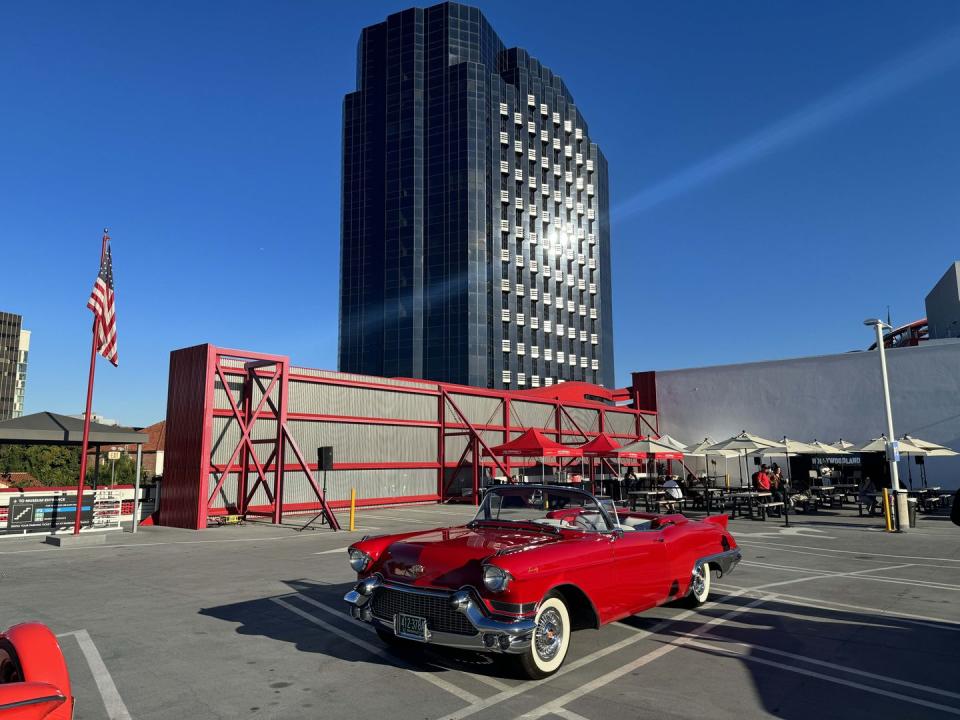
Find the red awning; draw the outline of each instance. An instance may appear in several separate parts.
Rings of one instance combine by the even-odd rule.
[[[606,433],[601,433],[590,441],[580,446],[580,450],[584,456],[591,457],[614,457],[618,456],[619,443]]]
[[[491,453],[498,456],[535,457],[577,457],[582,455],[581,448],[564,445],[546,437],[541,430],[532,428],[527,430],[520,436],[506,443],[491,448]]]

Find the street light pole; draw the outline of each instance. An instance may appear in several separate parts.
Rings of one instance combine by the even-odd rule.
[[[876,332],[877,346],[880,362],[887,428],[887,457],[889,464],[891,480],[891,488],[895,498],[899,528],[901,532],[906,531],[909,526],[907,494],[900,489],[898,465],[890,445],[895,440],[888,375],[883,337],[883,328],[888,326],[879,319],[866,319],[863,323],[868,326],[873,326]]]

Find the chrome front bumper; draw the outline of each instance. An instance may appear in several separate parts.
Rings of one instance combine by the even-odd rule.
[[[453,592],[432,590],[385,582],[378,574],[360,581],[354,589],[344,596],[351,617],[395,633],[395,626],[391,621],[376,616],[370,604],[377,592],[386,589],[402,593],[427,596],[449,602],[452,610],[461,613],[476,633],[471,635],[438,631],[431,629],[428,622],[424,642],[443,646],[480,651],[517,654],[527,651],[531,644],[535,623],[533,619],[519,619],[515,621],[503,621],[490,617],[471,591],[464,589]],[[420,639],[403,637],[415,641]]]

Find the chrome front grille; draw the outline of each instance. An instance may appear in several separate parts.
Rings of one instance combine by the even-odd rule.
[[[370,603],[373,616],[393,624],[395,614],[400,613],[426,618],[428,630],[463,635],[475,635],[477,631],[464,615],[450,606],[450,595],[430,595],[400,590],[388,587],[380,587],[374,593]]]

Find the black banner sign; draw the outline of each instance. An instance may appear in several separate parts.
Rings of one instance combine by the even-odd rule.
[[[9,505],[6,533],[45,532],[73,527],[76,510],[76,493],[59,495],[12,498]],[[81,524],[89,527],[93,522],[94,493],[84,493],[81,505]]]

